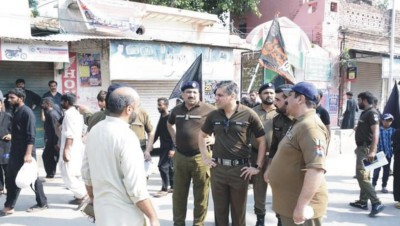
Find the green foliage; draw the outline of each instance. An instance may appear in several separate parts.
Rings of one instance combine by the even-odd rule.
[[[33,17],[37,17],[39,14],[39,13],[37,9],[38,4],[37,0],[29,0],[29,7],[31,10]]]
[[[206,12],[219,15],[220,16],[226,12],[230,12],[234,17],[239,18],[243,18],[244,14],[249,12],[259,16],[261,15],[258,8],[258,4],[260,3],[260,0],[131,0],[129,1],[139,2],[156,5],[159,5],[184,9],[202,12]]]

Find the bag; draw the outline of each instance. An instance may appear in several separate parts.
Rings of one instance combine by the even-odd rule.
[[[28,187],[35,182],[38,177],[38,168],[36,160],[33,157],[31,163],[29,163],[25,162],[19,171],[16,177],[15,182],[18,187],[22,189]]]

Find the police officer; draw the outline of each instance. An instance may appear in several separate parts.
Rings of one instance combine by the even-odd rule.
[[[382,211],[385,207],[378,198],[375,190],[371,183],[369,174],[371,173],[365,170],[363,160],[369,161],[373,161],[377,151],[377,147],[379,136],[379,116],[377,111],[373,106],[374,95],[368,91],[358,94],[358,108],[364,111],[361,114],[356,128],[355,137],[357,147],[355,151],[356,157],[356,176],[360,189],[360,193],[359,200],[349,203],[349,205],[361,209],[368,210],[368,200],[370,200],[372,204],[372,208],[369,216],[373,217]]]
[[[322,225],[322,217],[325,215],[327,207],[327,192],[326,183],[324,178],[325,168],[325,161],[328,136],[328,132],[325,126],[316,115],[315,108],[317,101],[318,92],[313,84],[306,82],[301,82],[293,86],[287,101],[287,113],[295,118],[293,124],[289,129],[279,145],[276,153],[271,164],[268,168],[266,179],[269,183],[272,189],[274,211],[279,214],[283,225],[286,226],[293,226],[297,224],[312,225]],[[312,217],[307,220],[304,213],[308,209],[312,213]]]
[[[246,226],[246,207],[248,184],[248,179],[259,173],[262,167],[265,155],[266,146],[264,134],[265,134],[261,121],[255,112],[249,108],[240,104],[237,100],[238,94],[238,87],[236,83],[229,81],[218,83],[216,87],[216,102],[218,110],[213,111],[208,115],[199,135],[199,146],[204,163],[211,167],[211,187],[214,204],[215,225],[229,225],[229,210],[231,210],[232,225],[239,226]],[[250,150],[249,143],[250,133],[254,133],[257,141],[259,144],[258,157],[255,165],[251,166],[249,158]],[[212,133],[215,135],[215,142],[212,159],[207,155],[206,144],[206,137]]]
[[[275,99],[274,104],[276,107],[276,111],[278,114],[273,118],[273,122],[272,131],[273,131],[271,144],[269,149],[268,162],[268,166],[271,162],[276,153],[278,146],[279,142],[283,139],[292,123],[292,117],[288,115],[286,110],[287,106],[285,102],[293,85],[288,84],[284,84],[275,89]],[[276,214],[278,221],[278,226],[282,226],[282,224],[278,214]],[[267,170],[265,170],[264,176],[265,178],[267,174]]]
[[[261,100],[261,104],[257,105],[252,109],[256,112],[264,126],[265,135],[267,147],[268,151],[271,143],[272,137],[272,120],[277,113],[274,105],[275,91],[275,86],[271,83],[266,83],[260,87],[258,93]],[[267,184],[263,178],[263,173],[260,173],[252,177],[254,196],[254,209],[257,219],[256,226],[264,226],[265,216],[266,211],[265,207],[266,201]],[[253,134],[251,141],[252,148],[251,159],[252,165],[256,164],[258,153],[258,144]],[[263,162],[261,171],[264,172],[267,166],[266,161]]]
[[[194,210],[193,211],[193,225],[197,225],[202,226],[206,217],[208,206],[209,185],[210,175],[209,169],[202,161],[198,143],[198,135],[207,115],[215,108],[213,106],[200,102],[200,87],[198,83],[194,81],[184,82],[181,87],[183,103],[177,106],[172,110],[168,119],[167,127],[173,141],[176,146],[176,151],[174,155],[174,174],[173,178],[174,184],[173,199],[173,216],[174,226],[184,226],[186,217],[188,195],[191,181],[193,180]],[[207,138],[207,143],[211,145],[212,139]],[[176,124],[176,130],[172,127]]]

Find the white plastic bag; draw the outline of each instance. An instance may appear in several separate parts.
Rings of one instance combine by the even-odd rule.
[[[15,181],[17,186],[22,189],[25,188],[29,187],[30,185],[31,184],[35,182],[38,176],[38,168],[36,160],[33,157],[31,163],[24,163],[17,175]]]

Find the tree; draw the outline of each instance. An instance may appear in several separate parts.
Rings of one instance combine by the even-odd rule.
[[[39,13],[37,9],[38,4],[37,0],[29,0],[29,7],[31,10],[33,17],[35,17],[39,15]]]
[[[249,12],[259,16],[261,15],[258,8],[258,4],[260,3],[260,0],[129,0],[131,1],[144,3],[148,4],[159,5],[177,8],[210,13],[217,14],[223,21],[222,14],[226,12],[231,12],[232,17],[242,19],[244,14]]]

